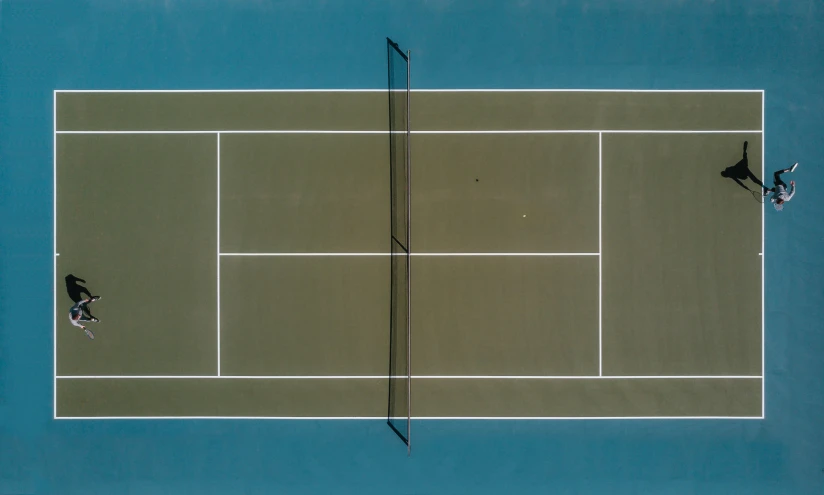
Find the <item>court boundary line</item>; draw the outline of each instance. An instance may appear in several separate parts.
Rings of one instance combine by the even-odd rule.
[[[489,420],[510,421],[540,421],[611,420],[734,420],[764,420],[763,416],[611,416],[607,417],[595,416],[506,416],[427,416],[419,417],[413,416],[410,420],[439,420],[443,421],[466,420],[485,421]],[[385,422],[387,418],[383,416],[264,416],[257,417],[252,416],[57,416],[55,420],[189,420],[299,420],[322,421],[368,421],[379,420]]]
[[[221,182],[220,167],[220,140],[221,134],[217,133],[216,138],[217,152],[216,166],[217,164],[217,201],[216,252],[217,271],[216,275],[217,297],[217,306],[216,310],[217,314],[217,375],[221,376],[221,308],[220,295],[221,291],[220,274],[221,270],[220,237],[220,206],[221,201],[220,186]]]
[[[57,91],[53,96],[53,249],[54,253],[53,260],[53,279],[52,283],[53,289],[53,419],[57,419],[57,310],[57,259],[59,255],[57,248]]]
[[[761,257],[761,314],[762,318],[761,333],[762,348],[761,349],[761,373],[762,377],[766,377],[765,356],[765,280],[766,276],[765,263],[765,223],[766,201],[762,203],[761,222]],[[765,119],[765,90],[761,92],[762,115],[762,131],[761,135],[762,151],[762,178],[765,178],[766,169],[765,140],[765,130],[766,126]],[[762,418],[766,417],[766,397],[765,378],[762,378]]]
[[[564,376],[556,375],[413,375],[411,379],[470,380],[687,380],[721,380],[725,379],[736,380],[762,380],[763,376],[749,375],[634,375],[630,376],[610,375],[568,375]],[[64,375],[56,376],[58,380],[164,380],[170,379],[191,380],[207,379],[236,380],[300,380],[391,379],[406,379],[407,375],[402,375],[390,377],[386,375]]]
[[[603,235],[602,222],[602,198],[603,194],[602,181],[602,152],[603,148],[602,139],[603,133],[599,133],[598,136],[598,283],[598,335],[599,347],[598,351],[599,359],[599,376],[603,376],[603,312],[602,305],[603,297],[602,276],[603,246],[602,239]]]
[[[705,130],[691,129],[678,130],[674,129],[669,130],[663,129],[654,130],[650,129],[509,129],[487,130],[426,130],[410,131],[412,135],[486,135],[509,134],[762,134],[764,130],[720,129],[709,129]],[[374,130],[354,130],[342,129],[334,130],[312,129],[251,129],[247,130],[229,129],[206,129],[202,130],[55,130],[58,135],[93,135],[120,134],[127,135],[210,134],[340,134],[363,135],[384,135],[400,131]]]
[[[360,253],[352,252],[262,252],[260,253],[219,253],[219,256],[236,257],[341,257],[345,256],[354,257],[375,257],[392,256],[392,253],[372,252]],[[511,256],[556,256],[561,257],[570,256],[600,256],[600,253],[580,252],[582,253],[568,252],[486,252],[458,253],[448,252],[433,252],[431,253],[410,253],[409,256],[432,257],[443,257],[452,256],[456,257]],[[394,256],[406,256],[405,252]]]
[[[57,379],[71,378],[57,374],[57,253],[57,134],[218,134],[218,175],[219,171],[219,141],[221,133],[249,134],[254,133],[305,133],[384,134],[388,131],[230,131],[221,130],[209,131],[57,131],[57,93],[207,93],[282,92],[291,93],[312,92],[323,93],[346,92],[385,92],[385,89],[308,89],[158,90],[53,90],[53,320],[53,419],[246,419],[242,417],[191,416],[157,417],[63,417],[57,416]],[[765,172],[765,89],[747,89],[584,89],[418,89],[411,92],[442,92],[446,93],[465,92],[534,92],[666,93],[761,93],[762,115],[762,130],[515,130],[493,131],[413,131],[412,134],[460,134],[599,133],[599,204],[600,200],[600,158],[601,138],[603,133],[628,134],[677,134],[754,133],[762,135],[762,177]],[[761,376],[740,376],[741,379],[760,379],[762,383],[762,413],[760,417],[750,416],[733,417],[729,416],[619,417],[415,417],[411,419],[489,419],[504,420],[535,419],[539,420],[594,419],[765,419],[765,373],[765,213],[766,207],[762,203],[761,280],[762,314],[762,363]],[[537,256],[582,255],[599,256],[599,315],[601,311],[600,278],[601,240],[600,235],[600,211],[599,207],[599,253],[418,253],[424,256],[483,256],[506,255]],[[220,183],[218,178],[218,296],[218,374],[220,378],[219,296],[220,258],[225,253],[220,253],[219,228],[219,191]],[[386,420],[384,417],[367,418],[347,417],[248,417],[248,419],[372,419]],[[682,376],[662,377],[645,376],[637,378],[653,379],[684,379],[690,377]],[[629,379],[630,377],[603,377],[599,369],[599,379]],[[733,378],[730,376],[706,376],[702,378]],[[341,255],[341,253],[324,253],[320,255]],[[271,253],[268,255],[288,255],[281,253]],[[599,316],[599,339],[601,333]],[[234,255],[248,255],[241,252]],[[382,256],[388,254],[374,253]]]
[[[423,93],[432,92],[457,93],[462,92],[474,93],[481,92],[503,92],[526,93],[532,92],[543,93],[566,92],[603,92],[628,93],[763,93],[765,89],[600,89],[572,88],[568,89],[554,88],[502,88],[492,89],[474,88],[452,89],[423,88],[409,90],[413,93],[419,92]],[[256,89],[54,89],[55,93],[350,93],[387,92],[387,88],[335,89],[307,88],[299,89],[261,89]]]

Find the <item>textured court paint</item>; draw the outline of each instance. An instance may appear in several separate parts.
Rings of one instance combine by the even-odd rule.
[[[426,93],[412,94],[412,116],[416,130],[546,129],[619,130],[660,129],[684,130],[761,129],[760,93],[618,93],[576,92],[572,93],[552,92],[531,93],[527,92],[507,93]]]
[[[415,131],[508,130],[544,129],[613,130],[761,130],[760,92],[637,93],[621,92],[501,92],[491,93],[465,92],[413,92],[411,97],[412,119]],[[387,131],[388,98],[386,92],[314,92],[161,93],[58,93],[58,131],[125,131],[270,130]],[[406,113],[398,114],[396,105],[397,129],[406,129]]]
[[[641,379],[608,380],[593,378],[569,380],[455,379],[413,380],[415,417],[511,417],[652,417],[707,416],[760,417],[760,379],[685,379],[675,380]],[[195,379],[170,380],[134,379],[60,379],[58,387],[58,410],[60,416],[99,417],[166,417],[183,416],[206,417],[248,417],[377,418],[386,413],[386,378],[338,379],[280,379],[276,380],[224,379]]]
[[[748,135],[607,135],[603,137],[603,371],[605,375],[680,374],[761,374],[760,222],[762,205],[732,180],[721,177],[719,172],[741,160],[743,142],[749,138],[749,166],[752,171],[761,170],[761,139]],[[758,190],[758,186],[747,180],[747,186]]]
[[[576,380],[536,380],[522,381],[500,380],[480,380],[468,385],[464,380],[414,380],[415,416],[460,417],[482,416],[481,411],[490,416],[507,417],[529,416],[538,417],[553,417],[714,416],[759,417],[761,412],[760,380],[725,380],[721,379],[703,380],[605,380],[596,378]]]
[[[267,93],[255,92],[219,93],[59,93],[58,98],[58,130],[202,130],[225,129],[229,130],[286,129],[343,130],[387,130],[388,99],[384,91],[335,93],[320,92],[298,93]]]
[[[295,417],[305,416],[358,417],[379,417],[386,413],[386,377],[354,380],[299,380],[232,380],[200,379],[168,380],[60,380],[58,390],[58,415],[75,416],[237,416],[251,417],[272,416]]]
[[[416,375],[489,375],[512,374],[537,375],[598,375],[597,257],[557,258],[489,257],[451,258],[432,257],[415,259],[413,267],[415,280],[412,293],[412,315],[415,322],[413,351],[426,348],[427,353],[416,353],[412,358]],[[592,401],[610,401],[608,396],[593,397]],[[471,390],[475,385],[466,382],[465,387]],[[494,394],[487,399],[494,401]]]
[[[416,285],[417,343],[425,350],[415,363],[427,375],[596,375],[596,257],[492,257],[470,259],[431,257],[416,266],[422,277]],[[426,136],[415,145],[418,166],[427,180],[416,181],[419,243],[422,247],[468,249],[590,249],[596,246],[597,172],[594,134],[530,135]],[[218,361],[223,375],[378,375],[386,364],[386,263],[380,258],[325,257],[322,261],[235,257],[221,271],[223,301]],[[323,247],[354,249],[385,232],[385,140],[375,135],[337,135],[333,136],[237,134],[224,138],[219,156],[222,167],[220,203],[226,216],[222,239],[233,249],[319,249]],[[630,308],[631,318],[608,323],[620,333],[609,352],[621,373],[654,373],[631,369],[639,363],[685,362],[680,346],[665,346],[641,360],[637,349],[657,343],[660,320],[635,318],[635,304],[651,297],[635,292],[616,306]],[[475,416],[596,416],[593,404],[602,404],[608,417],[631,415],[617,404],[612,390],[589,389],[583,381],[570,386],[591,400],[579,410],[531,409],[527,402],[508,400],[504,413],[489,402],[473,402]],[[659,152],[661,142],[687,143],[704,135],[655,135],[649,138],[625,134],[632,165],[647,163],[634,157]],[[270,409],[255,405],[256,396],[248,395],[236,415],[336,417],[346,414],[334,408],[305,409]],[[68,136],[80,143],[113,141],[123,146],[132,137],[131,155],[139,155],[141,143],[172,138],[167,136]],[[162,409],[166,401],[150,393],[144,400],[161,402],[149,416],[209,416],[195,407]],[[655,393],[638,407],[640,416],[674,415],[658,402],[672,399]],[[691,416],[722,416],[724,411],[704,412],[704,403],[718,398],[694,393]],[[680,291],[650,305],[662,309],[680,298],[701,298],[702,288]],[[732,337],[732,343],[685,354],[714,354],[728,360],[729,349],[749,348]],[[460,394],[449,394],[455,399],[436,405],[430,415],[443,418],[456,405],[469,404]],[[709,163],[723,153],[711,147],[689,146],[705,153],[691,158]],[[706,374],[714,362],[668,373]],[[637,289],[661,293],[658,280],[643,280]],[[696,238],[709,230],[703,221],[683,233]],[[644,337],[625,344],[619,336],[621,331],[640,332]],[[486,381],[476,391],[474,383],[463,381],[468,393],[485,395]],[[164,167],[202,172],[199,162]],[[105,368],[109,362],[83,354],[83,362]],[[83,407],[77,415],[94,416],[90,401],[78,398]],[[609,168],[628,177],[630,185],[640,182],[636,174],[624,174],[620,163]],[[655,237],[655,232],[629,233],[629,241]],[[715,322],[715,309],[698,307],[699,317],[708,313]],[[709,135],[716,143],[740,136]],[[86,205],[94,210],[109,208],[105,201]],[[662,250],[677,257],[678,242]],[[139,373],[150,374],[155,361],[149,361]],[[638,273],[637,262],[618,263]],[[670,333],[686,333],[666,320]],[[214,409],[205,397],[197,403],[209,410]],[[727,291],[733,304],[741,304],[734,291]],[[508,394],[521,386],[507,380]],[[169,248],[165,255],[172,259],[179,253]],[[665,181],[653,174],[653,187]],[[172,221],[170,231],[185,231]],[[675,149],[666,154],[680,156],[684,151]],[[117,375],[103,370],[86,374]],[[621,246],[627,236],[611,242]],[[539,101],[540,93],[525,94]],[[732,417],[743,414],[730,408]]]
[[[415,241],[414,252],[598,252],[598,134],[522,135],[413,135],[412,140],[413,157],[412,228]]]
[[[57,249],[62,253],[57,262],[57,374],[216,374],[216,341],[213,337],[216,314],[215,214],[216,206],[216,162],[214,136],[60,136],[57,141],[58,190]],[[101,323],[86,323],[97,336],[93,342],[68,321],[68,309],[73,304],[67,293],[64,277],[70,273],[85,280],[89,290],[103,298],[89,307]]]
[[[821,425],[824,334],[815,330],[824,318],[821,211],[824,176],[813,166],[824,144],[819,129],[824,128],[822,7],[814,2],[737,1],[690,3],[611,2],[565,3],[458,2],[329,4],[322,2],[171,3],[3,1],[0,22],[0,237],[4,269],[0,290],[0,337],[4,349],[0,365],[0,484],[6,492],[90,494],[191,492],[390,493],[546,493],[547,486],[561,493],[819,494],[822,490],[821,461],[824,456]],[[767,171],[797,160],[802,163],[794,177],[805,189],[782,214],[766,211],[767,326],[766,331],[767,421],[423,422],[416,424],[416,446],[411,460],[383,421],[365,422],[52,422],[51,413],[52,244],[51,91],[56,87],[104,88],[373,87],[385,81],[385,35],[411,47],[416,63],[413,84],[420,87],[766,88]]]
[[[226,375],[387,375],[387,365],[389,305],[389,257],[266,258],[224,257],[221,263],[222,372]],[[324,415],[320,410],[311,415]]]
[[[387,252],[389,194],[388,140],[386,135],[221,135],[221,252]]]

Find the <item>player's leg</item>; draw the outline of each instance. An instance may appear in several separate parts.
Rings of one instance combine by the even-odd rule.
[[[83,308],[84,316],[88,319],[84,321],[100,322],[99,321],[96,317],[92,316],[94,315],[90,312],[88,306],[84,306]]]
[[[97,298],[93,298],[89,301],[85,303],[80,303],[80,307],[82,311],[81,317],[81,321],[99,322],[99,320],[91,314],[89,307],[89,303],[100,298],[98,296]]]
[[[101,296],[91,296],[91,297],[87,303],[83,304],[83,309],[86,315],[87,314],[91,320],[91,321],[95,322],[99,322],[99,320],[93,316],[91,312],[90,313],[89,303],[97,301],[101,299]]]
[[[775,172],[774,173],[774,184],[776,185],[780,185],[786,187],[786,185],[781,178],[781,175],[789,171],[789,169],[783,169]]]
[[[798,167],[798,162],[795,162],[791,167],[774,172],[774,180],[776,184],[780,184],[786,186],[786,185],[780,177],[784,173],[792,173]]]
[[[85,316],[86,315],[90,320],[91,321],[96,322],[100,321],[95,317],[94,317],[90,310],[90,306],[87,304],[85,304],[81,306],[81,307]]]
[[[85,313],[83,317],[80,321],[82,321],[99,322],[100,320],[92,315],[91,314],[88,310],[88,308],[83,308],[85,309]]]

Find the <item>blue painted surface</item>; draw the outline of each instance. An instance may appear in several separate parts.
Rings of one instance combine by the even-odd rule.
[[[451,0],[414,2],[289,0],[185,1],[0,1],[0,494],[334,493],[383,494],[591,493],[824,494],[824,334],[822,201],[821,149],[824,144],[824,6],[821,2],[739,1],[653,2],[639,0],[571,2]],[[799,193],[783,213],[767,210],[767,419],[762,421],[415,422],[412,459],[381,422],[96,422],[52,421],[52,91],[56,88],[381,88],[385,81],[385,35],[413,50],[413,86],[420,88],[750,88],[766,90],[766,155],[768,171],[798,160]]]

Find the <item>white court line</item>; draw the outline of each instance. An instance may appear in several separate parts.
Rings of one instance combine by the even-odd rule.
[[[390,134],[389,130],[290,130],[286,129],[280,130],[245,130],[218,129],[214,130],[86,130],[64,131],[57,131],[58,134],[159,134],[163,135],[168,134]]]
[[[586,129],[573,130],[567,129],[546,130],[534,129],[523,129],[521,130],[428,130],[410,131],[414,135],[469,135],[498,134],[598,134],[602,133],[611,134],[762,134],[761,130],[634,130]],[[296,130],[292,129],[274,130],[247,130],[216,129],[212,130],[72,130],[56,131],[57,134],[76,135],[99,135],[116,134],[132,135],[155,134],[161,135],[176,134],[334,134],[390,134],[389,130],[316,130],[308,129]]]
[[[165,134],[174,133],[197,134],[230,133],[358,133],[383,134],[388,131],[235,131],[229,130],[201,131],[56,131],[57,93],[192,93],[273,92],[385,92],[385,89],[284,89],[280,90],[262,89],[249,89],[245,90],[54,90],[54,96],[55,198],[55,252],[56,250],[56,134]],[[760,92],[762,96],[762,128],[764,121],[764,90],[732,90],[702,89],[684,90],[582,89],[423,89],[412,92],[565,92],[634,93],[755,93]],[[682,130],[678,131],[652,130],[565,130],[553,131],[547,130],[529,131],[421,131],[412,133],[431,134],[447,133],[454,134],[541,133],[638,133],[673,134],[740,133],[764,133],[760,131],[744,130]],[[416,253],[414,255],[437,256],[547,256],[600,255],[598,253]],[[322,256],[359,255],[388,255],[383,253],[297,253],[293,254],[279,253],[217,253],[220,255],[255,256],[318,255]],[[55,311],[54,334],[55,413],[56,417],[56,314],[56,257],[54,263],[54,297]],[[762,255],[762,375],[764,371],[764,261]],[[592,418],[595,419],[667,419],[661,417],[637,418]],[[764,241],[764,215],[762,206],[762,253]],[[708,377],[702,378],[762,378],[758,377]],[[480,418],[445,418],[449,419],[482,419]],[[637,377],[641,378],[668,378],[666,377]],[[565,419],[563,418],[534,418],[538,419]],[[632,378],[630,377],[603,377],[607,378]],[[759,419],[748,417],[743,417],[740,419]],[[671,378],[697,378],[691,377],[670,377]],[[764,397],[762,379],[762,402]],[[714,417],[694,417],[697,419]],[[762,158],[764,144],[762,139]],[[492,419],[509,419],[507,418],[488,418]],[[764,164],[762,160],[762,176]]]
[[[512,421],[527,420],[531,421],[538,420],[562,420],[566,421],[573,420],[693,420],[697,419],[704,420],[725,420],[729,419],[734,420],[760,420],[764,417],[752,416],[629,416],[625,417],[615,416],[606,416],[602,417],[594,416],[566,417],[557,417],[549,416],[547,417],[413,417],[412,420],[477,420],[481,421],[490,420],[503,420]]]
[[[53,259],[53,418],[57,418],[57,311],[57,257],[60,255],[57,252],[57,95],[55,91],[53,94],[53,251],[56,255]]]
[[[767,201],[762,204],[761,227],[762,238],[761,241],[761,268],[762,272],[761,285],[762,322],[761,335],[762,347],[761,351],[762,368],[761,372],[762,376],[766,376],[765,359],[765,279],[766,275],[765,268],[765,256],[762,254],[765,253],[765,214]],[[765,165],[766,161],[765,148],[765,142],[766,140],[764,131],[766,126],[765,123],[765,94],[762,90],[762,178],[765,178]],[[762,380],[762,417],[766,416],[765,397],[765,380]]]
[[[507,421],[553,421],[604,420],[761,420],[765,418],[757,416],[629,416],[625,417],[611,416],[550,417],[463,417],[459,416],[451,417],[418,417],[412,416],[411,420],[428,420],[451,421],[457,420],[484,421],[492,420]],[[387,421],[386,416],[361,417],[357,416],[352,417],[342,416],[313,416],[309,417],[291,416],[252,417],[248,416],[101,416],[95,417],[91,416],[65,416],[54,418],[58,420],[192,420],[280,420],[323,421]]]
[[[220,253],[220,256],[249,257],[254,257],[258,256],[267,257],[326,257],[359,256],[368,257],[391,256],[393,253]],[[583,256],[599,256],[599,253],[410,253],[410,256],[438,257],[443,256],[465,257],[478,256]],[[405,253],[395,254],[397,256],[405,256]]]
[[[381,256],[390,256],[392,253],[350,253],[346,252],[340,253],[307,252],[305,253],[219,253],[219,256],[244,257],[255,257],[259,256],[264,257],[280,256],[285,257],[310,257],[343,256],[358,257]]]
[[[412,375],[412,379],[471,380],[663,380],[706,379],[734,379],[761,380],[762,376],[742,375],[676,375],[642,376],[579,375],[567,376],[513,375]],[[68,380],[112,380],[129,379],[133,380],[148,379],[177,379],[242,380],[330,380],[363,379],[387,379],[387,375],[298,375],[270,376],[254,375],[250,376],[224,375],[110,375],[106,376],[86,375],[57,376],[57,379]],[[400,375],[392,378],[405,379],[407,375]]]
[[[598,180],[598,187],[599,191],[598,196],[599,243],[598,274],[599,279],[598,296],[598,321],[599,343],[599,375],[603,375],[603,344],[602,340],[603,335],[602,286],[602,254],[603,250],[602,243],[602,151],[602,133],[598,134],[598,165],[599,169]]]
[[[413,253],[409,256],[435,257],[444,256],[456,256],[460,257],[467,256],[599,256],[599,253],[577,252],[567,252],[523,253],[484,253],[480,252],[472,253]]]
[[[124,90],[106,89],[65,89],[55,90],[56,93],[163,93],[352,93],[387,92],[387,88],[377,89],[319,89],[305,88],[303,89],[128,89]]]
[[[221,317],[220,310],[221,306],[220,301],[220,261],[221,257],[220,250],[220,203],[221,199],[220,190],[220,183],[221,179],[220,170],[220,133],[218,133],[216,142],[217,148],[217,157],[216,161],[217,167],[217,232],[216,260],[217,264],[217,306],[216,310],[217,314],[217,375],[220,376],[221,372],[221,334],[220,321]]]
[[[492,93],[505,92],[523,92],[527,93],[532,92],[543,92],[547,93],[560,92],[582,92],[605,93],[759,93],[765,91],[761,89],[567,89],[557,88],[535,89],[523,88],[521,89],[413,89],[412,92],[443,92],[447,93],[454,92],[488,92]]]
[[[576,130],[564,129],[540,130],[542,129],[511,129],[507,130],[429,130],[411,131],[411,134],[601,134],[605,133],[610,134],[719,134],[742,133],[753,133],[758,134],[762,132],[761,130],[673,130],[659,129],[653,130],[635,129],[631,130],[607,129],[598,129],[594,130],[580,129]]]
[[[436,89],[411,89],[412,93],[442,92],[447,93],[465,92],[472,93],[497,93],[506,92],[525,93],[534,92],[538,93],[571,92],[622,93],[763,93],[764,89],[595,89],[529,88],[494,88]],[[387,88],[363,89],[317,89],[306,88],[302,89],[136,89],[124,90],[102,89],[65,89],[55,90],[55,93],[341,93],[376,92],[383,93],[387,92]]]

